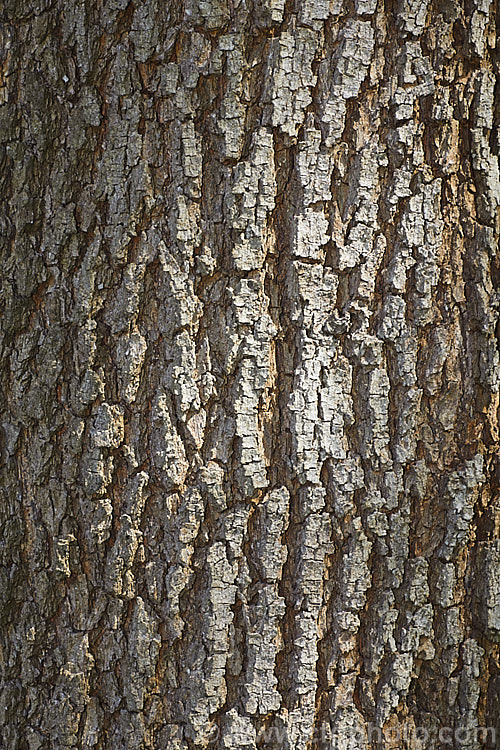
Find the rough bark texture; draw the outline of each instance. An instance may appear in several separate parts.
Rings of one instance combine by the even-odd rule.
[[[499,120],[494,1],[484,0],[111,0],[3,0],[0,77],[2,290],[1,660],[1,748],[151,748],[316,748],[321,725],[361,750],[376,745],[364,732],[373,726],[493,726],[499,713],[500,581],[498,415],[499,398],[498,309]],[[481,747],[472,737],[456,747]]]

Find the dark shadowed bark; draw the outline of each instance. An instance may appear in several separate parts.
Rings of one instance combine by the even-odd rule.
[[[493,747],[500,696],[499,385],[499,108],[495,2],[479,0],[4,0],[0,8],[1,387],[0,746],[8,750],[261,748],[365,750],[381,746],[413,749],[416,727],[429,750],[440,734],[457,748]]]

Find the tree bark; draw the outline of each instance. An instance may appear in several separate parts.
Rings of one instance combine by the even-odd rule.
[[[200,748],[343,748],[412,747],[418,727],[425,749],[450,736],[448,747],[491,747],[500,709],[499,373],[499,110],[495,4],[489,0],[107,0],[4,0],[1,16],[0,88],[2,289],[1,644],[1,748],[37,750],[67,748],[181,750]]]

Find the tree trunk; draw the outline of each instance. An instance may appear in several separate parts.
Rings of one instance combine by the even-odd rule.
[[[424,747],[493,747],[500,695],[499,357],[496,333],[499,302],[499,104],[494,2],[485,0],[229,0],[71,0],[3,0],[1,34],[2,358],[1,747],[10,750],[60,748],[186,750],[196,748],[410,748],[418,730]]]

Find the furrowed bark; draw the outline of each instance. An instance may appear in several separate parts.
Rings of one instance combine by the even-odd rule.
[[[8,749],[100,748],[355,748],[412,747],[417,727],[427,749],[444,729],[452,747],[493,747],[500,695],[499,386],[499,110],[495,4],[487,0],[269,0],[141,1],[6,0],[0,13],[1,295],[1,622],[0,745]]]

